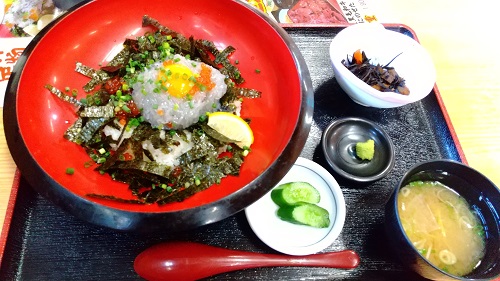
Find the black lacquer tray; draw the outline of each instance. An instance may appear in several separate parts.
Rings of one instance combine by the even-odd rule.
[[[315,95],[314,122],[307,142],[301,156],[313,160],[326,168],[333,174],[342,188],[347,206],[346,222],[341,235],[326,251],[353,249],[360,255],[361,262],[358,268],[352,270],[288,267],[250,269],[218,275],[209,279],[216,280],[421,280],[419,276],[400,265],[390,250],[385,237],[383,226],[384,206],[397,182],[408,168],[420,161],[443,158],[464,161],[461,157],[462,153],[441,104],[437,88],[425,99],[414,104],[392,109],[380,109],[363,107],[352,102],[335,81],[331,69],[328,52],[330,40],[343,28],[332,26],[286,27],[302,52],[311,73]],[[116,231],[87,224],[67,214],[34,192],[25,180],[21,178],[18,188],[0,270],[0,280],[142,280],[133,270],[133,259],[142,251],[152,245],[169,240],[187,240],[234,249],[268,253],[274,252],[259,240],[249,227],[243,212],[219,222],[191,231],[173,234],[160,233],[140,234]],[[386,130],[394,142],[396,150],[396,164],[389,176],[370,184],[355,184],[341,178],[330,169],[323,156],[320,144],[322,132],[331,121],[346,116],[363,117],[374,121]],[[405,26],[391,25],[390,29],[415,37],[411,29]]]

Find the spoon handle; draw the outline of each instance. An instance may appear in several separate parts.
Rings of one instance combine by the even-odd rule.
[[[359,256],[352,250],[316,254],[304,256],[293,256],[278,254],[266,254],[228,249],[190,242],[166,242],[150,247],[137,256],[134,263],[134,268],[139,275],[148,280],[195,280],[226,272],[258,267],[291,266],[325,267],[347,269],[351,269],[357,267],[359,263]]]
[[[273,258],[271,254],[264,257],[268,259],[269,266],[299,266],[320,267],[324,267],[344,269],[349,269],[356,268],[359,264],[359,257],[355,251],[349,250],[343,250],[343,251],[323,253],[310,255],[306,256],[287,256],[277,255]]]

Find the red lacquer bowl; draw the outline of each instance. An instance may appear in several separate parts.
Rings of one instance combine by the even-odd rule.
[[[31,41],[16,65],[7,88],[4,112],[4,124],[8,146],[22,174],[36,190],[62,208],[91,223],[122,230],[139,230],[162,229],[174,231],[192,228],[224,219],[248,206],[270,190],[290,169],[302,150],[310,130],[313,108],[313,96],[310,76],[301,54],[287,33],[272,20],[252,7],[237,1],[186,0],[166,1],[112,1],[96,0],[80,4],[52,23]],[[262,98],[244,101],[242,117],[251,118],[255,139],[252,150],[242,166],[240,176],[224,178],[221,183],[197,194],[182,202],[163,205],[135,205],[85,197],[89,193],[109,194],[122,198],[133,198],[125,184],[119,183],[90,169],[85,169],[82,165],[90,159],[82,148],[63,138],[63,133],[76,119],[74,108],[43,89],[47,82],[63,90],[66,86],[79,89],[89,80],[74,71],[76,61],[96,68],[110,60],[119,49],[125,39],[142,35],[141,20],[146,13],[168,27],[189,36],[212,40],[220,50],[231,44],[236,50],[231,59],[239,60],[238,66],[246,80],[243,86],[262,90]],[[75,174],[68,176],[65,172],[67,167],[76,167]],[[78,99],[85,95],[81,90]]]

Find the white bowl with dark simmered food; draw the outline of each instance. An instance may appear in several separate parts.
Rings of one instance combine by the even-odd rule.
[[[299,256],[313,254],[321,251],[328,247],[337,239],[344,225],[346,213],[345,202],[341,188],[332,175],[320,165],[308,159],[299,157],[285,177],[270,191],[260,199],[245,209],[245,213],[250,226],[260,240],[273,249],[286,254]],[[313,226],[285,220],[280,216],[280,212],[287,209],[287,203],[278,205],[273,191],[290,184],[306,185],[310,188],[316,190],[317,201],[309,201],[305,204],[296,198],[293,204],[288,201],[292,206],[304,206],[308,208],[312,205],[312,209],[320,208],[327,212],[327,224]],[[292,193],[304,195],[305,190],[294,189]]]
[[[357,117],[348,117],[335,120],[324,130],[322,137],[322,147],[325,158],[334,171],[341,176],[350,180],[357,182],[372,182],[382,178],[388,174],[394,166],[395,156],[395,152],[393,143],[389,136],[380,126],[369,120]]]
[[[431,58],[425,48],[412,38],[404,34],[386,29],[383,25],[376,23],[362,23],[347,27],[340,31],[331,41],[329,52],[335,78],[341,87],[353,101],[364,106],[382,108],[393,108],[416,102],[426,97],[433,89],[436,78],[436,71]],[[366,78],[360,79],[344,65],[353,62],[353,54],[358,50],[364,52],[369,64],[392,67],[403,81],[410,93],[406,95],[393,91],[384,91],[378,90],[365,82]],[[387,82],[373,78],[379,82],[387,84]],[[364,69],[360,73],[367,74]],[[376,71],[368,75],[373,76]],[[373,79],[368,83],[373,84]]]

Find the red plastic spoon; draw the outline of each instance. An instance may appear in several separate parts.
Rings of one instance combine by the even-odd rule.
[[[266,254],[227,249],[191,242],[166,242],[148,248],[137,256],[134,262],[134,269],[140,276],[147,280],[175,280],[179,281],[186,280],[195,280],[226,272],[258,267],[291,266],[327,267],[334,268],[351,269],[357,267],[359,263],[359,256],[352,250],[316,254],[304,256],[294,256],[275,254]]]

